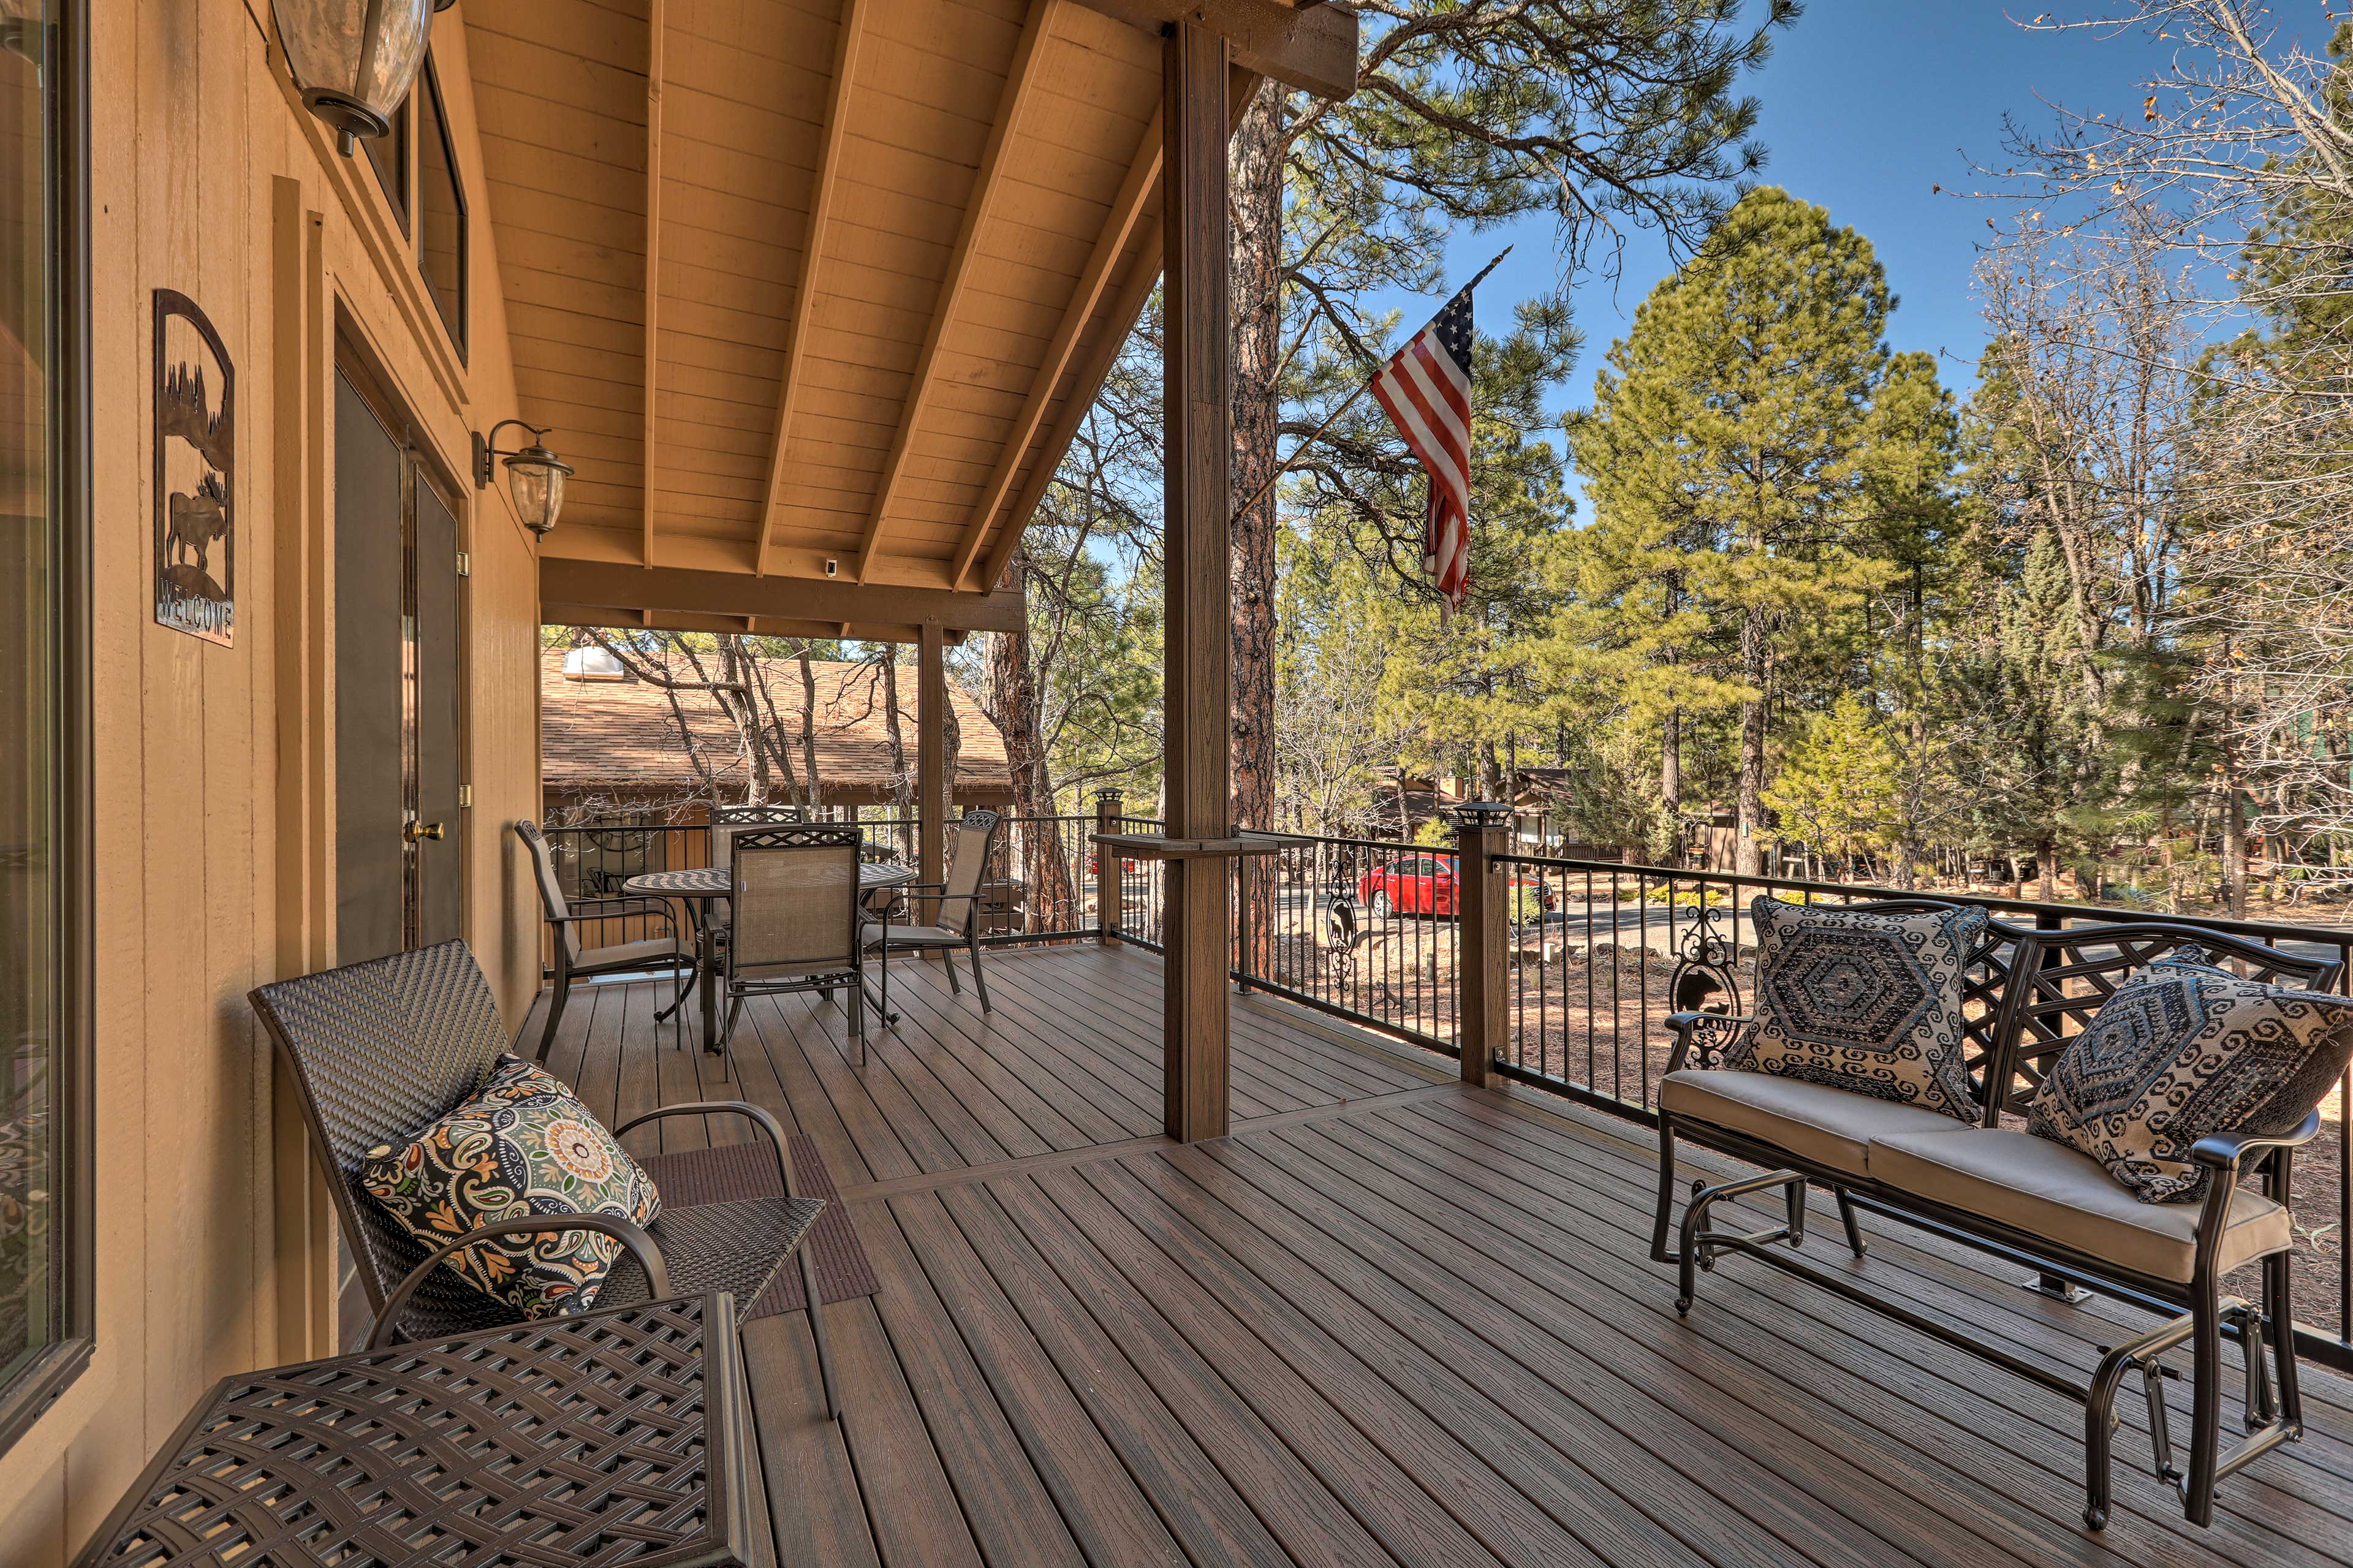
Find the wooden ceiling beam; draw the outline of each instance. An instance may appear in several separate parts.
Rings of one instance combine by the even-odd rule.
[[[1039,463],[1021,488],[983,568],[979,583],[991,587],[999,581],[1058,466],[1060,454],[1067,451],[1160,277],[1163,234],[1158,218],[1141,227],[1141,247],[1135,266],[1110,306],[1106,318],[1115,329],[1105,333],[1081,368],[1077,383],[1041,447],[1055,461]],[[1229,75],[1229,132],[1253,100],[1261,78],[1236,65]]]
[[[921,626],[912,623],[851,623],[761,616],[706,616],[676,611],[621,624],[653,630],[794,637],[816,640],[849,640],[876,643],[917,643],[921,637]],[[610,609],[589,605],[550,603],[543,605],[543,625],[605,628],[616,626]],[[962,646],[973,633],[944,630],[943,640],[949,647]]]
[[[841,0],[833,68],[807,223],[805,229],[786,345],[785,359],[754,563],[755,574],[768,574],[776,543],[792,418],[806,379],[810,321],[815,312],[821,258],[828,236],[840,187],[841,151],[850,124],[847,108],[863,41],[863,9],[866,0]]]
[[[642,394],[643,397],[641,481],[642,562],[650,568],[655,559],[655,479],[657,450],[657,396],[659,266],[660,222],[662,93],[665,71],[665,0],[650,0],[647,85],[646,171]]]
[[[988,535],[1089,321],[1092,319],[1158,184],[1163,151],[1161,112],[1155,109],[1129,170],[1099,233],[1073,297],[1034,376],[1023,407],[1006,440],[996,466],[969,520],[950,574],[952,583],[963,585]]]
[[[948,261],[899,426],[880,478],[852,575],[864,583],[875,560],[907,469],[913,444],[936,388],[939,354],[967,286],[978,237],[1005,184],[1020,118],[1036,99],[1036,90],[1057,10],[1065,0],[1032,0]]]
[[[1359,23],[1355,12],[1340,5],[1293,5],[1280,0],[1076,0],[1104,16],[1158,36],[1171,24],[1186,21],[1224,37],[1231,47],[1231,60],[1254,73],[1330,100],[1346,99],[1356,89],[1359,57]]]
[[[846,581],[670,567],[649,569],[636,563],[548,556],[540,559],[539,587],[543,625],[614,626],[641,616],[649,627],[688,630],[764,628],[781,623],[836,627],[914,627],[932,621],[951,632],[1015,630],[1026,626],[1026,599],[1020,587],[983,594],[929,588],[854,584]],[[794,635],[844,635],[838,630]]]

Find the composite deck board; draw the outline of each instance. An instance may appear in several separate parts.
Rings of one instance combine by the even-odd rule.
[[[1549,1564],[1649,1568],[2312,1568],[2353,1558],[2353,1389],[2308,1369],[2310,1436],[2223,1484],[2214,1529],[2195,1531],[2147,1469],[2146,1412],[2122,1400],[2114,1522],[2097,1536],[2081,1530],[2080,1411],[2071,1404],[1745,1259],[1704,1274],[1692,1316],[1675,1317],[1672,1277],[1647,1257],[1656,1166],[1648,1130],[1525,1088],[1463,1090],[1446,1060],[1257,995],[1234,1000],[1234,1136],[1186,1148],[1159,1136],[1159,962],[1141,950],[1076,945],[988,957],[993,1016],[930,963],[892,966],[896,1030],[875,1029],[860,1066],[839,1003],[794,995],[752,1002],[735,1037],[735,1072],[652,1018],[669,992],[649,984],[583,987],[547,1058],[601,1116],[700,1099],[751,1098],[819,1145],[876,1268],[880,1291],[826,1309],[846,1419],[825,1419],[806,1313],[746,1326],[747,1380],[765,1516],[780,1563],[872,1565]],[[1850,1260],[1829,1203],[1815,1203],[1805,1252],[2020,1352],[2081,1373],[2137,1315],[2110,1302],[2072,1308],[2021,1289],[2016,1271],[1936,1238],[1867,1221],[1869,1257]],[[630,1135],[632,1147],[672,1152],[748,1136],[741,1121],[679,1117]],[[1686,1151],[1684,1178],[1733,1167]],[[2187,1428],[2187,1392],[2172,1386],[2178,1436]]]

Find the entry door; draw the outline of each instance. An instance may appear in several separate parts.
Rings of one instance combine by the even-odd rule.
[[[335,563],[338,962],[349,963],[463,935],[463,825],[459,808],[462,616],[457,517],[446,488],[416,447],[409,428],[362,370],[340,365],[337,373]]]

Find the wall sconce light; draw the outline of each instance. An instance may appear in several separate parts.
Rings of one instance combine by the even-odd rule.
[[[390,118],[408,93],[423,60],[429,37],[432,0],[271,0],[280,42],[307,109],[338,132],[340,152],[350,157],[359,137],[382,137],[390,132]]]
[[[507,419],[494,426],[487,437],[476,432],[473,438],[474,479],[478,489],[487,489],[494,476],[494,459],[502,458],[508,471],[510,493],[521,521],[535,534],[544,537],[556,524],[563,505],[565,479],[575,471],[540,441],[547,431],[518,419]],[[511,425],[524,428],[533,437],[531,444],[512,452],[502,451],[493,445],[500,431]]]

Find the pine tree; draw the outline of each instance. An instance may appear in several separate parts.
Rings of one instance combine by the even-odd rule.
[[[2036,861],[2043,898],[2056,897],[2056,868],[2076,846],[2100,795],[2101,756],[2094,711],[2079,670],[2088,656],[2075,611],[2073,586],[2058,541],[2048,530],[2035,533],[2021,559],[2014,582],[2000,591],[1989,622],[1954,653],[1952,693],[1963,723],[1976,740],[1965,763],[1978,843],[2005,856],[2031,850]]]
[[[1261,495],[1235,518],[1231,537],[1234,819],[1253,827],[1271,822],[1275,759],[1277,492],[1262,489],[1280,464],[1279,443],[1314,427],[1301,413],[1335,384],[1351,391],[1378,366],[1380,334],[1365,300],[1395,289],[1440,293],[1446,232],[1550,212],[1566,267],[1611,266],[1628,228],[1659,229],[1677,250],[1696,243],[1721,213],[1733,183],[1761,166],[1762,151],[1751,139],[1759,107],[1736,89],[1768,56],[1773,33],[1796,20],[1797,0],[1593,0],[1499,5],[1438,0],[1387,0],[1366,8],[1358,90],[1343,101],[1315,100],[1269,82],[1244,109],[1231,142],[1232,488],[1236,501]],[[1399,544],[1419,531],[1414,513],[1385,518]]]
[[[1924,511],[1949,462],[1952,418],[1930,367],[1917,356],[1893,361],[1882,337],[1894,298],[1867,240],[1819,208],[1769,186],[1745,195],[1685,269],[1652,290],[1597,380],[1595,407],[1573,433],[1579,467],[1588,477],[1604,553],[1656,566],[1662,550],[1683,555],[1675,600],[1662,615],[1703,616],[1710,637],[1736,646],[1723,680],[1737,683],[1740,869],[1761,872],[1768,746],[1780,671],[1797,640],[1819,646],[1825,628],[1846,621],[1899,571],[1888,541]]]
[[[1897,818],[1900,759],[1877,714],[1859,694],[1841,692],[1828,712],[1810,715],[1804,732],[1789,749],[1774,784],[1765,791],[1765,803],[1780,816],[1784,833],[1793,831],[1824,857],[1835,852],[1843,863],[1843,875],[1854,879],[1858,856],[1893,847]]]

